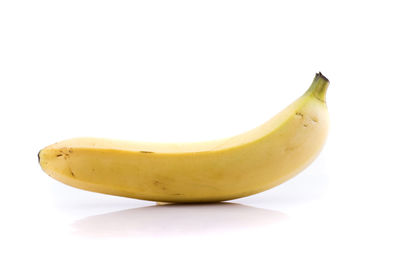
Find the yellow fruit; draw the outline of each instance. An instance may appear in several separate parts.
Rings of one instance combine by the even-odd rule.
[[[86,190],[108,194],[162,202],[210,202],[228,200],[251,195],[268,189],[280,184],[297,174],[312,162],[319,153],[326,139],[328,130],[328,113],[325,101],[325,95],[329,82],[322,74],[318,73],[308,91],[302,96],[266,123],[245,133],[226,139],[207,142],[174,144],[143,143],[93,138],[78,138],[67,140],[48,146],[39,152],[39,159],[42,169],[52,177],[66,184]]]

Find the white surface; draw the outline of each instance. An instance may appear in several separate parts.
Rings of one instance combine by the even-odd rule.
[[[320,266],[399,266],[399,202],[399,102],[400,46],[398,8],[395,1],[79,1],[0,1],[0,16],[1,164],[1,266],[42,266],[49,264],[60,266]],[[259,125],[303,93],[319,70],[331,80],[327,99],[332,121],[328,143],[320,156],[309,168],[287,183],[263,193],[224,204],[185,206],[154,206],[154,203],[87,192],[66,186],[48,177],[38,166],[36,155],[42,147],[63,139],[79,136],[94,136],[149,141],[198,141],[234,135]]]

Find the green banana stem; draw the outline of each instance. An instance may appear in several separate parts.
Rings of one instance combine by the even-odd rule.
[[[320,72],[316,74],[314,79],[313,82],[310,87],[307,91],[306,94],[311,94],[318,99],[323,102],[326,102],[326,93],[330,82],[329,81],[321,72]]]

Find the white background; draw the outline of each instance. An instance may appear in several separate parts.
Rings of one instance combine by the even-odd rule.
[[[164,266],[399,266],[399,204],[399,138],[400,15],[396,1],[219,1],[21,1],[0,1],[0,52],[1,176],[0,266],[9,266]],[[198,141],[231,136],[258,126],[302,94],[319,70],[332,81],[326,98],[332,119],[329,139],[319,158],[306,170],[288,182],[266,192],[224,204],[189,206],[155,206],[155,203],[88,192],[66,186],[48,177],[38,166],[37,152],[45,146],[67,138],[83,136],[107,137],[140,141]]]

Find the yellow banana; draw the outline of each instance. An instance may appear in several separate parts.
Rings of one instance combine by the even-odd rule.
[[[258,127],[245,133],[229,138],[208,142],[173,144],[141,143],[93,138],[75,138],[50,145],[39,152],[39,161],[42,168],[48,175],[66,184],[86,190],[108,194],[162,202],[210,202],[228,200],[246,196],[261,192],[280,184],[297,174],[312,162],[319,153],[327,137],[329,120],[325,99],[326,92],[329,82],[322,74],[318,73],[309,89],[299,98],[269,121]]]

